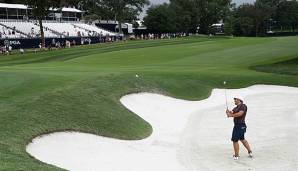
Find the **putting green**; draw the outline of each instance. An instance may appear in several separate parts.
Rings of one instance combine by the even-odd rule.
[[[298,37],[281,37],[277,38],[191,38],[168,40],[140,41],[99,45],[84,46],[75,48],[34,54],[0,56],[0,152],[0,170],[58,170],[59,168],[44,164],[30,157],[25,150],[26,145],[32,138],[45,133],[67,130],[73,130],[122,139],[143,139],[152,133],[152,126],[136,115],[131,113],[120,104],[119,99],[125,94],[142,91],[159,93],[180,98],[192,100],[198,100],[208,97],[213,88],[223,88],[222,82],[226,79],[228,88],[238,88],[256,84],[268,84],[294,86],[298,87],[298,79],[297,72],[278,74],[272,73],[275,69],[262,69],[269,73],[253,70],[257,65],[265,68],[279,62],[286,66],[287,70],[296,71],[298,66],[281,62],[295,60],[298,56],[298,51],[297,47]],[[134,76],[138,74],[138,79]]]

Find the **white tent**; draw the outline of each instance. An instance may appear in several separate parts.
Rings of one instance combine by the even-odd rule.
[[[4,8],[17,9],[31,9],[27,7],[29,6],[27,6],[22,4],[14,4],[0,3],[0,8]],[[62,10],[64,12],[71,12],[82,13],[84,12],[75,8],[73,8],[63,7]],[[56,7],[55,9],[52,10],[52,9],[49,10],[56,11],[57,11]]]

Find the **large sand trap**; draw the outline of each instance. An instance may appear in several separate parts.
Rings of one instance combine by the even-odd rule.
[[[241,145],[240,161],[234,161],[231,157],[233,153],[230,139],[233,122],[225,116],[225,105],[224,90],[214,89],[209,99],[199,101],[190,101],[180,100],[156,94],[144,93],[128,95],[121,98],[121,102],[130,110],[143,118],[153,126],[153,134],[146,139],[138,141],[124,141],[88,134],[72,132],[56,133],[36,138],[27,147],[27,152],[39,160],[65,169],[87,171],[95,170],[112,171],[198,171],[233,170],[237,171],[258,170],[262,171],[271,170],[298,170],[298,88],[275,86],[258,85],[247,88],[227,91],[230,101],[230,109],[233,105],[232,98],[237,94],[242,94],[249,109],[247,117],[247,123],[248,127],[246,136],[252,146],[255,157],[251,160]]]

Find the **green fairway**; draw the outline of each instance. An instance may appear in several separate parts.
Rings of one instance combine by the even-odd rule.
[[[294,86],[298,88],[298,47],[298,37],[258,38],[217,38],[192,37],[168,40],[157,40],[122,42],[116,43],[85,46],[61,50],[55,50],[48,52],[31,53],[20,55],[0,56],[0,170],[59,170],[59,168],[44,164],[30,157],[25,150],[26,145],[32,138],[47,133],[68,130],[72,130],[91,133],[104,136],[130,140],[141,139],[149,136],[152,132],[151,125],[122,106],[119,100],[123,95],[135,92],[153,92],[190,100],[200,100],[208,97],[213,88],[223,88],[223,81],[227,80],[229,88],[238,88],[256,84],[268,84]],[[136,78],[137,73],[140,77]]]

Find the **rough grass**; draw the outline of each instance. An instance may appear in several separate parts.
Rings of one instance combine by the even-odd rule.
[[[67,130],[73,130],[122,139],[132,140],[146,138],[153,132],[150,124],[126,109],[119,102],[120,97],[129,93],[146,91],[159,93],[191,100],[198,100],[208,97],[213,88],[223,88],[222,81],[227,80],[229,88],[238,88],[256,84],[270,84],[294,86],[298,86],[298,79],[297,75],[278,74],[261,72],[251,69],[252,66],[266,66],[273,63],[289,60],[298,55],[297,43],[298,37],[281,37],[279,38],[192,38],[168,40],[130,42],[100,45],[94,45],[56,51],[7,56],[0,57],[0,162],[0,170],[59,170],[59,168],[42,163],[30,157],[25,150],[26,144],[36,136],[51,132]],[[135,74],[141,75],[136,79]],[[291,72],[296,67],[291,67]],[[284,63],[285,69],[288,64]]]

